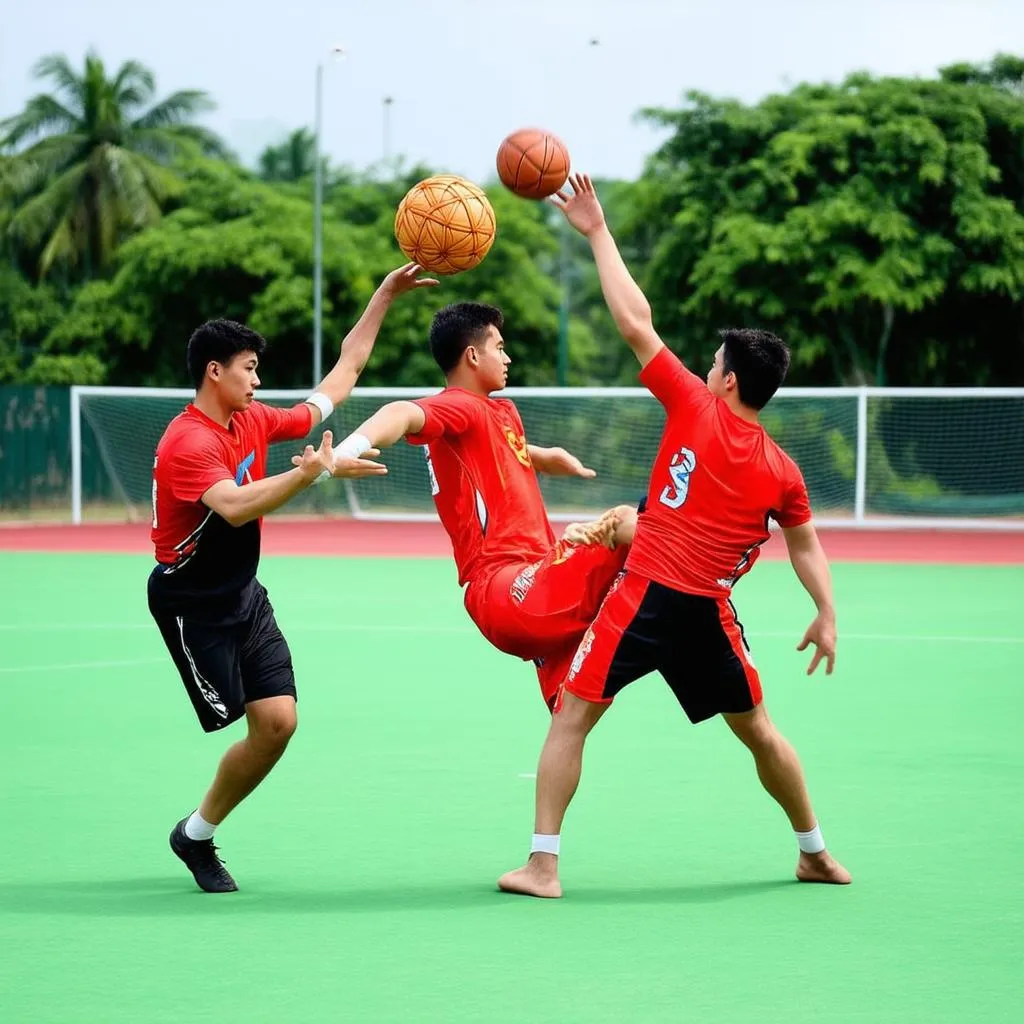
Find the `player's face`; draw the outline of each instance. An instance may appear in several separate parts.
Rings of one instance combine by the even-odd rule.
[[[731,373],[726,374],[724,370],[724,346],[720,346],[716,352],[712,366],[708,373],[706,381],[710,391],[718,397],[725,398],[735,385],[735,375]]]
[[[257,374],[258,357],[252,351],[244,351],[237,354],[227,365],[211,364],[211,371],[217,382],[218,392],[225,405],[233,411],[242,411],[249,407],[260,384]]]
[[[478,345],[474,346],[476,362],[475,367],[482,386],[488,391],[502,390],[506,386],[510,357],[505,353],[504,341],[499,331],[493,326],[489,326],[486,334]]]

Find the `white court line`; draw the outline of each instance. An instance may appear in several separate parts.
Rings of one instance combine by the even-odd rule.
[[[166,659],[160,658],[113,661],[95,661],[42,665],[33,665],[18,667],[0,667],[0,674],[17,674],[35,672],[89,669],[102,669],[155,664],[161,663]]]
[[[473,627],[406,625],[381,623],[359,625],[347,624],[326,625],[308,624],[290,624],[285,628],[287,633],[426,633],[469,634],[477,632]],[[1024,636],[992,636],[866,633],[848,633],[840,631],[839,639],[857,641],[942,643],[1024,645]],[[82,623],[76,624],[58,623],[54,624],[28,623],[24,624],[0,624],[0,632],[119,631],[156,629],[153,624],[120,624],[104,623],[92,624]],[[799,630],[779,631],[747,631],[746,635],[753,638],[788,639],[800,640]]]

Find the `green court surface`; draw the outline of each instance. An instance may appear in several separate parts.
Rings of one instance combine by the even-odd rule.
[[[1024,923],[1021,701],[1024,569],[835,564],[841,647],[836,674],[807,678],[795,644],[810,618],[811,606],[785,563],[760,564],[736,594],[775,720],[800,750],[828,844],[855,876],[850,888],[803,886],[792,880],[796,846],[783,816],[759,788],[748,757],[719,721],[691,728],[655,676],[630,687],[592,736],[580,792],[563,835],[564,900],[547,902],[501,895],[493,880],[525,858],[532,826],[533,772],[547,723],[530,666],[495,652],[471,629],[448,560],[266,559],[261,572],[293,650],[300,687],[300,730],[276,772],[217,834],[240,893],[202,895],[167,848],[167,832],[198,801],[230,736],[203,736],[144,606],[146,557],[0,554],[0,677],[7,730],[0,752],[0,1018],[6,1022],[637,1021],[752,1022],[1007,1021],[1024,1019]]]

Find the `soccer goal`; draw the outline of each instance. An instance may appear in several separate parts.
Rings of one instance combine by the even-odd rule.
[[[1024,388],[850,388],[783,388],[763,413],[762,423],[803,469],[819,525],[871,528],[969,528],[999,530],[1024,530]],[[598,472],[595,480],[542,478],[541,486],[553,520],[566,521],[596,513],[617,503],[636,503],[644,493],[664,420],[663,409],[645,388],[509,388],[501,395],[516,401],[532,444],[566,447]],[[75,524],[98,516],[142,520],[150,515],[153,455],[164,428],[194,395],[190,389],[77,387],[71,389],[72,516]],[[287,507],[288,511],[394,521],[435,520],[424,450],[401,443],[381,455],[390,469],[386,478],[330,483],[308,490]],[[326,424],[340,440],[383,403],[436,393],[437,389],[379,388],[357,388]],[[298,444],[272,447],[267,473],[285,471]],[[277,406],[304,400],[307,391],[269,390],[258,393],[261,400]]]

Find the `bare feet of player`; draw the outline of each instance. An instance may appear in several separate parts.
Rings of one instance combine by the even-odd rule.
[[[614,549],[615,545],[615,537],[618,520],[613,510],[602,515],[599,519],[586,523],[571,523],[567,525],[562,537],[563,541],[576,545],[591,545],[595,544]]]
[[[561,898],[562,890],[557,873],[557,855],[534,853],[524,867],[507,873],[498,880],[497,886],[502,892],[545,898]]]
[[[825,851],[816,854],[800,853],[796,874],[797,879],[802,882],[815,883],[838,884],[843,885],[851,883],[852,877],[849,872]]]

